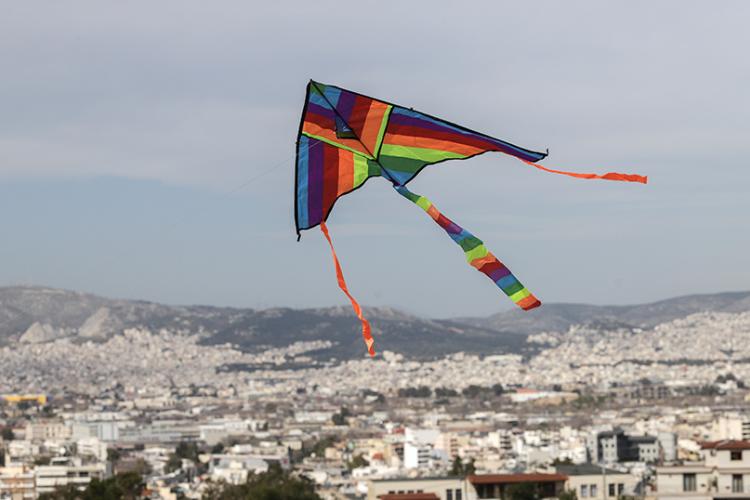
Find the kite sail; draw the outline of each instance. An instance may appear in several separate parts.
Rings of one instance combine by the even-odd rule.
[[[647,183],[647,176],[620,173],[586,174],[549,169],[538,164],[547,154],[526,149],[412,109],[396,105],[337,87],[309,81],[298,135],[295,183],[295,218],[298,240],[302,231],[320,226],[331,248],[339,286],[349,299],[362,324],[362,333],[370,355],[375,354],[370,325],[362,314],[361,308],[348,289],[325,222],[337,199],[363,186],[371,177],[382,177],[389,181],[400,195],[422,208],[463,250],[470,265],[489,277],[515,304],[527,311],[542,304],[484,245],[482,241],[446,217],[425,197],[412,192],[405,187],[426,166],[456,159],[465,159],[488,152],[502,152],[544,171],[580,178]]]

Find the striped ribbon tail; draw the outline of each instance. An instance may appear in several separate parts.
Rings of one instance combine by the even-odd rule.
[[[368,321],[364,318],[360,305],[350,293],[344,278],[340,263],[336,253],[325,222],[321,222],[320,227],[330,247],[332,255],[339,287],[349,299],[353,309],[362,324],[362,333],[368,352],[371,357],[375,357],[374,340],[371,334],[371,327]]]
[[[402,185],[394,185],[394,189],[405,198],[422,208],[464,251],[469,264],[487,276],[518,306],[525,310],[533,309],[540,306],[541,302],[514,276],[508,268],[491,253],[479,239],[447,218],[425,197],[412,192]]]

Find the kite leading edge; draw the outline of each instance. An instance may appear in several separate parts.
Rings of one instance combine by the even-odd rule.
[[[609,173],[603,175],[552,170],[536,163],[546,157],[546,153],[532,151],[426,114],[337,87],[309,81],[298,135],[295,180],[295,222],[298,239],[301,231],[319,225],[331,248],[339,286],[349,299],[362,325],[362,333],[370,356],[375,354],[370,324],[363,316],[361,308],[348,289],[325,222],[335,203],[340,197],[362,187],[371,177],[385,177],[399,194],[420,207],[462,248],[470,265],[485,274],[522,309],[529,310],[541,305],[540,301],[523,286],[503,263],[487,250],[482,241],[444,216],[426,197],[412,193],[405,187],[424,167],[453,159],[466,159],[491,151],[502,152],[544,171],[578,178],[647,183],[647,177],[633,174]]]

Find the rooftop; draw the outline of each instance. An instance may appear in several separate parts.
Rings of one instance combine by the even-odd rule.
[[[740,440],[722,440],[724,441],[702,442],[701,446],[702,449],[726,450],[750,450],[750,441]]]
[[[502,484],[525,483],[555,482],[566,481],[568,476],[561,474],[537,473],[530,473],[528,474],[500,474],[472,475],[468,476],[468,480],[473,484]]]

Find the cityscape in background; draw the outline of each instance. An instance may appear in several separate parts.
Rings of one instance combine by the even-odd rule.
[[[0,499],[60,498],[67,487],[82,490],[122,477],[138,477],[141,495],[152,498],[221,498],[221,489],[271,475],[293,479],[322,499],[440,500],[566,498],[609,500],[629,498],[670,499],[750,498],[750,292],[681,298],[632,308],[553,305],[533,323],[518,323],[514,314],[485,319],[425,320],[391,310],[370,309],[379,355],[367,358],[355,318],[339,307],[319,311],[186,308],[105,299],[51,288],[13,287],[0,290]],[[418,343],[433,334],[433,350]]]

